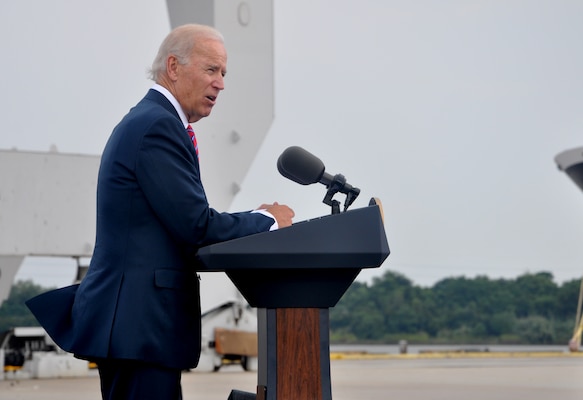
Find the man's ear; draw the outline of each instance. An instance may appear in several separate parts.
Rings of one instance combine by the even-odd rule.
[[[179,64],[177,57],[173,55],[169,55],[166,61],[166,69],[168,76],[172,81],[176,81],[177,79],[177,71]]]

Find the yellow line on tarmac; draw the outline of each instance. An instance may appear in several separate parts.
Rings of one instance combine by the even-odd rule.
[[[465,358],[542,358],[565,357],[583,357],[583,352],[493,352],[433,352],[414,354],[395,354],[377,353],[343,352],[334,352],[330,354],[330,360],[347,360],[402,359],[435,359],[454,358],[458,359]]]

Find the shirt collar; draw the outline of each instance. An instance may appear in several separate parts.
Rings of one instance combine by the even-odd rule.
[[[162,86],[156,83],[150,88],[159,92],[163,95],[169,100],[176,110],[180,118],[184,125],[185,130],[189,124],[186,116],[176,98],[171,94],[169,90]]]

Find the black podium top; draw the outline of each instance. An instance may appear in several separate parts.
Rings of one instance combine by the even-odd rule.
[[[289,227],[270,232],[266,232],[208,246],[201,248],[197,254],[201,264],[199,271],[225,271],[252,307],[266,308],[295,307],[333,307],[363,268],[375,268],[380,266],[390,253],[379,208],[375,205],[297,223]]]

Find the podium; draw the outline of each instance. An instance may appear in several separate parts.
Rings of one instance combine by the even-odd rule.
[[[330,358],[329,347],[329,308],[335,306],[362,269],[379,267],[390,253],[379,206],[372,205],[366,207],[296,223],[291,226],[271,232],[265,232],[200,248],[198,254],[200,271],[224,271],[243,295],[250,305],[258,309],[258,371],[257,400],[331,400]]]

